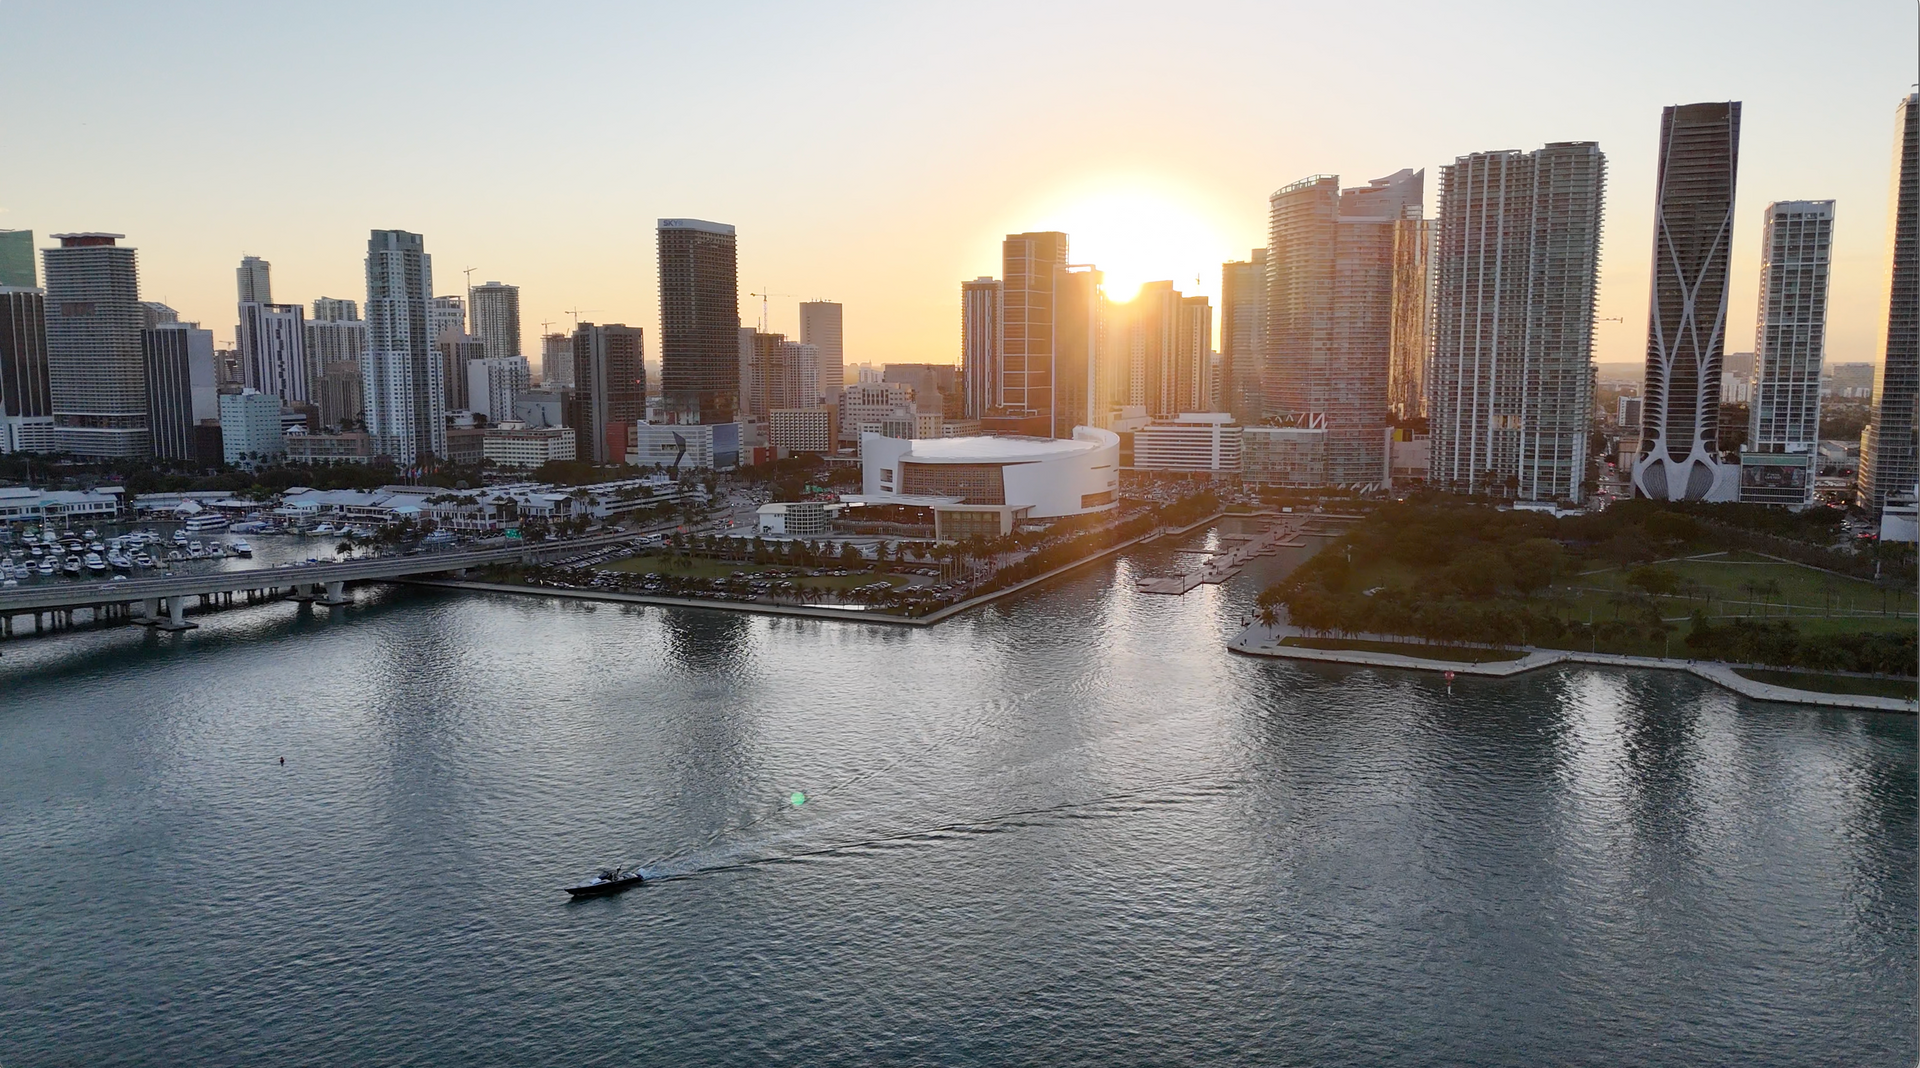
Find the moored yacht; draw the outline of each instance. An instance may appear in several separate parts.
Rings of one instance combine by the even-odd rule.
[[[253,553],[251,546],[244,538],[234,540],[230,547],[233,553],[238,556],[250,558]]]
[[[84,558],[84,564],[87,569],[97,574],[104,573],[108,570],[108,563],[97,553],[89,551]]]

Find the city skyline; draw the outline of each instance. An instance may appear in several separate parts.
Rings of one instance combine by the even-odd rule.
[[[35,165],[0,186],[0,228],[124,232],[141,251],[143,292],[206,324],[229,345],[225,273],[244,252],[275,262],[277,299],[290,304],[357,290],[358,246],[369,228],[393,226],[424,234],[444,259],[523,286],[525,329],[571,327],[566,308],[595,309],[584,318],[658,326],[657,283],[646,236],[655,217],[721,218],[739,227],[742,287],[799,294],[775,307],[769,330],[797,337],[798,300],[823,296],[848,305],[846,351],[849,362],[957,362],[960,340],[951,301],[955,283],[990,272],[1005,234],[1057,230],[1070,234],[1076,260],[1100,266],[1116,298],[1143,281],[1165,280],[1220,307],[1219,266],[1263,244],[1265,196],[1306,173],[1377,176],[1406,166],[1433,170],[1459,155],[1566,140],[1598,141],[1614,166],[1597,310],[1596,360],[1633,363],[1645,329],[1650,191],[1659,108],[1678,100],[1745,100],[1730,313],[1736,323],[1753,318],[1762,204],[1782,199],[1836,199],[1847,222],[1836,237],[1828,360],[1878,361],[1884,286],[1886,99],[1905,89],[1912,9],[1838,13],[1826,29],[1835,45],[1822,77],[1769,85],[1767,56],[1787,56],[1762,11],[1719,4],[1677,17],[1711,25],[1724,50],[1679,74],[1630,54],[1633,13],[1571,45],[1549,25],[1528,30],[1469,18],[1484,39],[1471,41],[1411,8],[1387,43],[1389,52],[1411,50],[1422,35],[1473,50],[1569,49],[1591,60],[1593,91],[1488,107],[1452,88],[1401,107],[1423,74],[1388,75],[1337,95],[1332,107],[1262,113],[1255,90],[1281,76],[1236,71],[1234,63],[1182,59],[1157,78],[1076,60],[1054,78],[1099,78],[1108,91],[1068,107],[1058,123],[1002,131],[1027,164],[1001,174],[953,158],[975,120],[956,88],[975,79],[936,62],[923,71],[898,61],[920,15],[901,12],[863,30],[833,11],[804,22],[775,12],[727,30],[743,57],[796,43],[858,51],[846,71],[806,77],[766,116],[750,81],[697,98],[666,80],[628,89],[583,73],[568,84],[588,101],[584,117],[525,124],[528,137],[554,141],[596,122],[620,144],[610,153],[558,178],[530,145],[498,180],[523,195],[454,188],[431,163],[454,152],[436,130],[420,143],[423,176],[370,184],[347,156],[233,193],[184,183],[198,136],[223,122],[221,94],[198,92],[194,74],[158,77],[143,102],[168,108],[165,143],[133,119],[109,118],[60,92],[76,75],[25,47],[57,36],[74,13],[25,9],[1,79],[49,106],[3,119],[10,141],[36,145]],[[721,154],[695,167],[651,161],[651,147],[682,121],[751,127],[754,157],[772,153],[794,163],[772,189]],[[863,75],[886,74],[899,99],[853,109],[841,135],[818,139],[782,117],[817,109]],[[274,104],[308,114],[355,109],[365,97],[345,78],[322,89],[280,88],[268,80]],[[650,37],[708,27],[703,15],[587,13],[586,25]],[[488,19],[474,19],[449,33],[437,24],[417,77],[431,80],[459,58],[465,34],[498,48]],[[556,91],[509,70],[496,76],[520,101],[499,120],[511,128]],[[120,151],[179,164],[145,170],[141,183],[103,182],[101,161]],[[189,53],[276,27],[272,14],[251,28],[196,26]],[[1097,26],[1113,57],[1168,44],[1116,25]],[[182,29],[136,11],[107,31],[179,39]],[[1199,99],[1235,101],[1182,123],[1154,123],[1154,116]],[[1218,15],[1255,29],[1283,15],[1224,8]],[[643,91],[656,118],[622,114],[624,98]],[[894,109],[918,105],[935,118],[897,128]],[[1042,47],[1060,30],[1048,23],[1017,49]],[[1170,152],[1202,135],[1210,138],[1209,153]],[[887,234],[913,232],[902,257]],[[1308,70],[1340,59],[1302,54]],[[293,64],[317,61],[296,41]],[[399,136],[376,123],[373,143]]]

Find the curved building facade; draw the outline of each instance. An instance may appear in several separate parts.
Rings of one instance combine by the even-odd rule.
[[[861,436],[863,492],[853,503],[917,505],[933,509],[941,537],[1008,532],[1020,520],[1056,518],[1109,510],[1118,504],[1119,436],[1109,431],[1080,425],[1071,439],[984,437],[898,439],[867,432]]]

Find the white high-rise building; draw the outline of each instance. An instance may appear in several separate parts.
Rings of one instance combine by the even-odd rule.
[[[458,296],[441,296],[432,298],[430,305],[430,343],[437,342],[448,334],[463,335],[467,334],[467,311],[465,298]]]
[[[62,245],[44,251],[47,356],[56,448],[84,456],[135,457],[151,455],[142,339],[145,312],[139,301],[136,249],[115,244],[125,235],[104,233],[51,234]]]
[[[1605,157],[1592,142],[1553,143],[1533,152],[1499,151],[1465,155],[1443,169],[1437,243],[1433,253],[1437,273],[1432,364],[1427,379],[1431,455],[1429,479],[1442,488],[1527,500],[1580,502],[1585,498],[1592,402],[1590,365],[1605,180]]]
[[[319,297],[314,300],[312,306],[312,321],[328,322],[333,321],[358,321],[360,317],[357,302],[350,299]]]
[[[521,357],[522,353],[519,288],[492,280],[471,289],[468,296],[469,332],[483,343],[486,358]]]
[[[286,404],[305,403],[310,399],[308,358],[305,349],[306,329],[303,307],[296,305],[244,302],[239,305],[239,321],[236,336],[245,387],[277,396]]]
[[[1755,448],[1817,444],[1822,366],[1834,219],[1834,201],[1777,201],[1766,208],[1756,335],[1756,387],[1751,409],[1749,444]]]
[[[531,388],[529,363],[523,356],[485,357],[465,361],[464,368],[467,378],[468,409],[476,414],[484,416],[491,422],[503,422],[514,418],[514,404],[518,396]]]
[[[818,370],[815,377],[824,400],[829,404],[836,405],[844,383],[843,306],[837,302],[813,301],[799,304],[800,318],[799,344],[816,346],[818,357]]]
[[[432,337],[431,261],[420,235],[399,230],[375,231],[370,236],[366,261],[368,350],[362,365],[365,417],[376,450],[402,465],[420,464],[446,455],[444,386],[441,362]]]

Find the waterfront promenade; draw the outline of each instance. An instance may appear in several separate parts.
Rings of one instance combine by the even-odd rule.
[[[1917,701],[1886,697],[1806,691],[1764,683],[1741,676],[1732,665],[1716,662],[1526,647],[1524,654],[1514,659],[1477,663],[1439,660],[1373,650],[1347,649],[1331,650],[1281,644],[1288,637],[1308,637],[1300,629],[1284,623],[1269,628],[1255,621],[1226,643],[1229,650],[1244,655],[1433,672],[1450,672],[1456,675],[1504,678],[1562,664],[1580,664],[1623,668],[1684,671],[1753,699],[1798,704],[1814,704],[1843,709],[1916,713]],[[1357,635],[1358,640],[1387,643],[1399,640],[1389,635]]]

